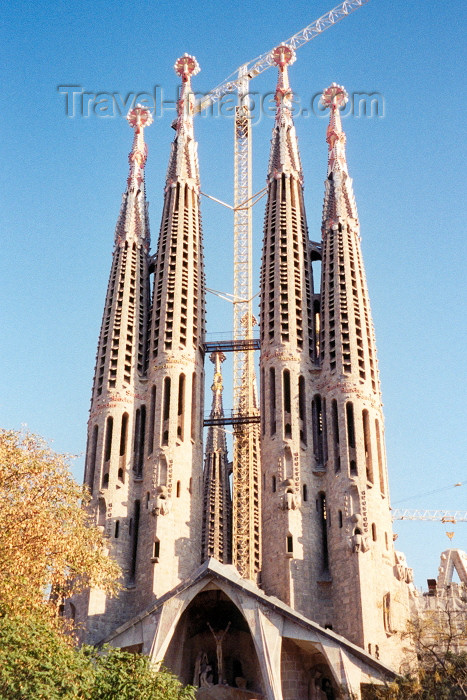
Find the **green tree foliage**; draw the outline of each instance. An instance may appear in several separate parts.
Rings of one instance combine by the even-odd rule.
[[[134,700],[137,696],[138,700],[191,700],[195,698],[194,690],[191,686],[184,687],[172,673],[163,668],[158,671],[153,670],[147,657],[108,647],[96,657],[95,676],[95,684],[90,699],[95,700]]]
[[[106,555],[101,531],[92,523],[85,507],[89,497],[85,488],[77,484],[71,474],[66,456],[54,453],[41,438],[27,433],[0,430],[0,604],[9,607],[12,612],[23,609],[26,600],[29,607],[43,605],[44,593],[52,589],[68,596],[90,585],[98,586],[110,592],[115,590],[120,571],[117,565]]]
[[[0,610],[0,700],[75,700],[194,700],[194,688],[183,686],[173,674],[164,669],[157,671],[152,668],[147,657],[108,647],[100,651],[90,647],[75,648],[71,637],[65,634],[59,620],[54,620],[49,616],[44,617],[38,608],[20,615],[12,615]]]
[[[25,433],[0,430],[0,700],[175,700],[190,700],[195,697],[193,688],[184,688],[175,676],[166,670],[155,671],[146,657],[110,648],[101,651],[88,647],[77,648],[65,621],[57,615],[57,606],[46,597],[53,591],[52,601],[59,602],[63,597],[72,595],[89,586],[98,586],[111,594],[118,589],[119,568],[106,554],[102,533],[92,522],[86,508],[89,497],[85,488],[77,484],[71,476],[67,457],[53,452],[41,438]]]
[[[20,616],[4,610],[0,610],[0,699],[5,700],[37,700],[43,698],[49,700],[83,698],[89,698],[93,680],[94,668],[84,653],[75,649],[71,639],[66,637],[61,630],[58,622],[39,608],[34,608],[30,611],[25,610]]]

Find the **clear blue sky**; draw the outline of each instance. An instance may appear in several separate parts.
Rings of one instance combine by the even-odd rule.
[[[125,184],[132,133],[121,117],[66,116],[65,97],[56,87],[76,84],[88,93],[115,93],[158,92],[173,101],[177,83],[172,64],[184,51],[195,55],[202,67],[193,88],[207,92],[243,63],[284,40],[331,8],[334,0],[231,3],[141,0],[88,0],[10,3],[4,12],[0,51],[4,71],[1,94],[2,148],[1,188],[0,355],[2,370],[0,426],[18,428],[23,425],[53,441],[54,449],[79,455],[73,471],[81,479],[94,359],[112,253],[114,229]],[[384,117],[345,117],[348,159],[360,215],[363,249],[377,339],[385,410],[387,449],[393,506],[467,510],[466,409],[466,330],[465,135],[464,122],[465,4],[461,2],[373,0],[301,49],[290,72],[291,84],[304,106],[333,81],[343,84],[350,93],[377,92],[384,100]],[[225,116],[196,119],[203,191],[232,202],[232,120]],[[398,544],[414,567],[418,586],[436,575],[440,551],[450,546],[445,530],[456,532],[451,545],[467,550],[467,524],[397,523]],[[310,238],[318,240],[326,163],[325,120],[311,114],[295,118],[305,175]],[[207,286],[231,292],[232,214],[203,199]],[[161,215],[162,190],[172,136],[170,108],[145,132],[149,149],[146,177],[154,249]],[[267,114],[254,120],[254,190],[264,187],[272,121]],[[208,331],[230,331],[231,310],[226,303],[208,299]],[[254,211],[255,266],[258,271],[264,201]],[[276,76],[270,69],[251,84],[261,95],[274,89]]]

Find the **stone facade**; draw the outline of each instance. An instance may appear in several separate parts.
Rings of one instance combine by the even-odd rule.
[[[402,555],[394,551],[384,444],[384,425],[373,327],[360,245],[359,222],[345,155],[345,139],[339,115],[345,92],[334,84],[322,96],[331,113],[327,137],[329,149],[321,241],[309,241],[303,194],[303,174],[292,116],[288,69],[293,52],[282,46],[273,53],[280,71],[276,92],[277,112],[272,136],[261,273],[260,415],[261,450],[257,483],[245,494],[242,480],[233,474],[234,497],[228,485],[231,475],[223,426],[221,355],[216,352],[213,397],[205,459],[202,452],[204,392],[204,278],[197,150],[194,138],[191,78],[199,69],[194,58],[185,54],[175,65],[182,82],[156,255],[151,256],[144,178],[146,155],[143,132],[151,120],[148,110],[137,106],[128,117],[135,130],[129,176],[116,231],[114,254],[98,348],[89,424],[85,480],[92,492],[91,511],[107,537],[109,553],[123,568],[123,589],[115,600],[94,589],[73,602],[87,643],[104,641],[148,654],[156,662],[163,659],[183,680],[200,686],[199,698],[267,698],[271,700],[310,700],[342,697],[342,688],[359,698],[361,683],[392,677],[388,666],[399,667],[402,651],[398,635],[408,618],[411,574]],[[261,544],[261,571],[241,578],[232,563],[232,527],[240,516],[253,521]],[[261,510],[261,525],[255,511],[239,513],[242,502]],[[317,260],[322,266],[320,279],[312,274]]]

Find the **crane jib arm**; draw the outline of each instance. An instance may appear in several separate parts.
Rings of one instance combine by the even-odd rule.
[[[194,114],[199,113],[222,98],[226,94],[236,92],[245,80],[245,75],[251,79],[262,73],[273,65],[272,55],[273,49],[241,66],[225,80],[202,98],[198,99],[194,106]],[[343,2],[286,40],[281,43],[296,49],[308,42],[368,2],[370,0],[345,0]]]

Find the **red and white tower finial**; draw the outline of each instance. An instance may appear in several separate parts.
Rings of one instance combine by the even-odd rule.
[[[333,83],[322,93],[321,102],[324,107],[330,109],[330,120],[327,132],[326,139],[328,144],[329,156],[328,175],[335,170],[336,166],[343,172],[347,172],[347,168],[345,150],[346,137],[342,127],[339,110],[344,107],[348,100],[348,96],[346,90],[341,86]]]
[[[147,157],[147,147],[144,141],[144,128],[151,125],[153,121],[152,115],[149,109],[139,104],[138,104],[128,112],[127,119],[130,125],[135,131],[133,145],[132,149],[129,155],[130,171],[128,179],[128,187],[130,188],[135,185],[139,188],[143,179],[143,171]]]
[[[291,116],[291,104],[293,95],[289,83],[287,66],[291,65],[295,62],[296,58],[294,49],[284,44],[277,47],[271,53],[272,62],[279,67],[278,79],[275,96],[275,100],[277,105],[276,120],[280,120],[283,116]]]
[[[177,131],[181,130],[182,126],[188,122],[188,126],[192,124],[192,120],[194,103],[194,97],[191,88],[191,76],[198,74],[200,70],[199,65],[195,57],[186,53],[177,59],[174,65],[175,73],[181,77],[182,83],[180,98],[178,102],[178,116],[175,127]]]

